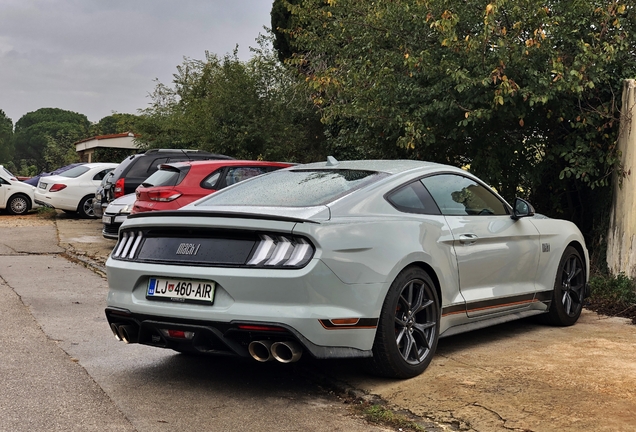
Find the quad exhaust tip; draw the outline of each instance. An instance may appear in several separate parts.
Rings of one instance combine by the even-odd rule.
[[[269,340],[262,340],[258,341],[253,341],[248,345],[248,350],[252,358],[260,362],[265,362],[273,360],[276,360],[282,363],[290,363],[298,361],[302,355],[302,349],[299,344],[289,341],[274,342]]]
[[[285,341],[281,342],[275,342],[271,347],[271,352],[273,357],[278,361],[282,363],[292,363],[297,361],[301,358],[302,354],[302,349],[297,343],[290,341]]]
[[[133,325],[118,325],[113,322],[110,326],[114,336],[119,341],[123,341],[126,343],[138,343],[138,328]]]
[[[271,353],[271,347],[274,342],[267,340],[262,340],[260,341],[254,341],[249,344],[248,349],[249,353],[254,359],[260,362],[266,362],[274,359]]]

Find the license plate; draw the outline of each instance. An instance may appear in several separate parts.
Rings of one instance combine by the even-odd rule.
[[[112,223],[112,219],[111,216],[102,216],[102,222],[106,224],[110,224]]]
[[[40,182],[39,184],[39,188],[42,189],[46,189],[47,185],[47,183],[44,183]]]
[[[167,299],[180,302],[193,302],[211,304],[213,303],[215,291],[215,283],[210,281],[190,280],[178,280],[158,278],[150,278],[147,291],[147,298],[158,298]]]

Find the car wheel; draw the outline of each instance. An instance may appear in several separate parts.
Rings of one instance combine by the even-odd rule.
[[[26,196],[18,194],[11,197],[7,204],[7,210],[10,214],[17,215],[21,215],[25,214],[29,211],[30,207],[30,200]]]
[[[579,252],[573,246],[568,246],[565,251],[560,261],[555,280],[555,284],[549,311],[545,319],[549,324],[561,326],[571,326],[577,321],[581,313],[583,304],[586,280],[586,272]]]
[[[429,364],[436,350],[439,334],[440,308],[437,293],[433,282],[428,273],[417,267],[409,267],[402,272],[391,285],[384,302],[379,321],[373,348],[373,357],[367,364],[370,372],[378,375],[395,378],[410,378],[421,374]]]
[[[77,213],[83,218],[95,218],[94,213],[92,205],[95,198],[94,195],[90,195],[83,198],[79,203]]]

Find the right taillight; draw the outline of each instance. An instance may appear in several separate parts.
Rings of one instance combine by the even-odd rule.
[[[64,184],[54,184],[49,190],[49,192],[56,192],[64,189],[68,186]]]
[[[124,187],[125,179],[121,178],[116,181],[116,182],[114,186],[114,197],[117,198],[122,197],[124,194]]]
[[[246,265],[266,268],[271,267],[302,267],[310,261],[314,253],[314,249],[308,241],[299,237],[293,237],[261,234],[259,243],[255,251]]]

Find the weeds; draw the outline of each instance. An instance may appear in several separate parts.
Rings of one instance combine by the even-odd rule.
[[[380,405],[360,401],[359,404],[355,405],[355,410],[369,422],[396,428],[396,430],[418,432],[425,432],[427,429],[421,426],[411,419],[404,415],[402,415]]]
[[[54,208],[43,206],[41,206],[37,208],[37,216],[41,218],[53,219],[57,216],[57,212]]]
[[[636,325],[636,281],[622,273],[616,276],[608,274],[597,274],[590,277],[590,282],[591,294],[588,300],[588,308],[602,314],[610,316],[616,316],[633,319],[631,320]]]

